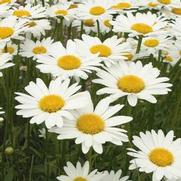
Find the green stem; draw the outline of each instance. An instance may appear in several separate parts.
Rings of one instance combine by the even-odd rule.
[[[82,36],[84,30],[84,26],[83,21],[81,21],[81,24],[80,37],[81,40]]]
[[[139,53],[141,49],[141,46],[143,37],[140,35],[138,41],[137,50],[136,48],[136,53]]]
[[[99,39],[100,37],[100,25],[98,20],[96,21],[97,23],[97,35]]]

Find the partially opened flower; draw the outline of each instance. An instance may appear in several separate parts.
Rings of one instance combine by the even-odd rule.
[[[59,134],[58,139],[62,140],[67,139],[71,139],[75,138],[75,144],[82,144],[82,150],[84,154],[88,152],[91,147],[99,154],[103,153],[103,146],[106,142],[110,142],[117,145],[122,145],[123,143],[128,141],[128,137],[125,130],[118,127],[119,126],[129,122],[132,120],[132,117],[124,116],[121,115],[113,116],[117,113],[122,109],[123,105],[118,104],[114,106],[110,106],[110,99],[105,99],[100,101],[94,109],[92,100],[90,100],[86,107],[72,112],[74,119],[68,119],[64,122],[64,126],[61,128],[57,128],[55,127],[50,130],[50,132],[54,132]]]
[[[100,173],[97,172],[97,170],[93,170],[91,173],[90,168],[90,166],[88,161],[86,161],[82,167],[80,163],[81,162],[77,162],[77,163],[75,167],[71,162],[67,162],[67,166],[64,167],[64,172],[65,170],[66,175],[62,175],[57,177],[57,180],[62,181],[101,181],[101,179],[104,175]]]
[[[130,170],[138,168],[140,172],[151,173],[153,173],[152,181],[161,181],[163,177],[164,178],[174,180],[179,179],[180,181],[181,177],[181,171],[180,173],[181,167],[181,139],[178,139],[174,140],[174,132],[172,131],[168,132],[165,136],[162,130],[157,131],[156,133],[153,129],[150,133],[150,131],[146,131],[146,133],[141,132],[139,136],[135,136],[134,135],[132,143],[138,148],[136,149],[130,148],[128,152],[128,155],[132,156],[134,158],[130,161],[130,165],[131,164],[129,168]]]
[[[105,88],[102,88],[96,92],[99,95],[106,94],[110,94],[112,98],[116,100],[122,97],[126,96],[129,104],[134,107],[137,103],[138,99],[141,99],[146,100],[152,103],[156,103],[157,101],[155,97],[153,96],[158,95],[164,95],[168,93],[172,84],[166,82],[170,79],[166,77],[158,77],[160,73],[158,69],[153,67],[151,63],[144,65],[139,61],[135,63],[136,62],[132,62],[128,64],[127,63],[122,61],[122,62],[116,64],[111,67],[107,68],[104,69],[106,70],[99,70],[97,73],[98,79],[92,81],[96,83],[105,86]]]
[[[63,125],[63,118],[72,119],[74,118],[70,112],[70,110],[84,107],[86,106],[88,97],[87,92],[76,93],[81,87],[76,84],[78,83],[72,84],[70,87],[70,80],[68,79],[63,81],[60,79],[52,80],[49,85],[49,87],[46,86],[44,82],[40,79],[38,78],[34,84],[34,82],[30,82],[28,86],[25,87],[25,89],[28,94],[17,92],[16,95],[19,95],[15,98],[20,104],[15,107],[20,110],[17,111],[17,115],[21,115],[25,118],[30,118],[31,116],[30,122],[31,124],[36,123],[36,124],[40,124],[44,122],[47,128],[50,128],[54,126],[62,127]]]

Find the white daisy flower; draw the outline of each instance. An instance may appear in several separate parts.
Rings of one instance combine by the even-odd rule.
[[[102,181],[128,181],[129,177],[130,176],[126,176],[122,177],[122,170],[121,169],[116,172],[113,171],[113,170],[110,172],[106,171],[102,173],[105,175],[101,180]]]
[[[5,53],[10,53],[8,54],[15,56],[13,55],[17,55],[18,51],[18,46],[15,44],[11,42],[8,42],[5,47],[0,49],[0,54]]]
[[[90,166],[88,161],[86,161],[82,167],[80,163],[81,162],[77,162],[76,167],[70,162],[67,162],[67,166],[64,167],[64,170],[67,175],[62,175],[57,177],[57,180],[62,181],[100,181],[103,176],[103,174],[97,172],[97,170],[92,170],[94,171],[90,172]]]
[[[3,74],[2,74],[1,70],[6,69],[6,68],[14,66],[14,63],[11,62],[12,58],[12,56],[8,53],[2,53],[4,54],[0,54],[0,76],[1,78]]]
[[[144,53],[145,53],[145,51],[148,56],[151,54],[155,55],[153,56],[158,56],[158,53],[161,49],[161,51],[166,50],[169,48],[172,42],[170,36],[169,38],[167,34],[163,35],[165,34],[160,34],[160,35],[143,37],[141,46],[141,50],[140,55],[142,51]]]
[[[41,72],[46,73],[50,73],[54,76],[58,76],[64,78],[70,77],[74,77],[76,78],[78,77],[83,79],[87,79],[88,77],[87,73],[91,73],[94,70],[98,70],[98,68],[97,67],[101,65],[97,59],[97,55],[93,55],[89,54],[81,49],[78,45],[77,47],[76,43],[71,40],[68,40],[66,48],[64,48],[62,44],[60,42],[55,45],[50,51],[51,56],[43,57],[42,56],[38,58],[38,62],[41,65],[37,65],[37,67]]]
[[[26,33],[29,35],[33,35],[35,37],[40,37],[41,35],[45,36],[45,34],[46,30],[50,30],[51,28],[50,23],[48,19],[41,19],[37,20],[31,20],[26,24],[27,30],[26,28]]]
[[[23,37],[20,34],[26,29],[25,25],[25,21],[22,20],[20,21],[16,19],[18,18],[11,16],[8,17],[2,20],[0,20],[0,48],[4,47],[6,43],[10,41],[12,39],[21,39],[22,41]]]
[[[106,87],[99,90],[97,92],[98,95],[106,94],[110,94],[112,98],[116,100],[122,97],[127,96],[128,103],[132,106],[136,106],[138,99],[142,99],[152,103],[156,103],[157,101],[155,97],[153,96],[158,95],[163,95],[168,94],[169,91],[171,91],[169,87],[173,86],[172,85],[172,84],[166,82],[170,79],[166,77],[158,77],[160,73],[158,69],[153,67],[151,63],[144,65],[139,61],[137,62],[130,62],[128,65],[126,62],[122,61],[122,62],[116,64],[109,68],[105,68],[105,70],[99,70],[97,73],[98,79],[93,80],[94,83],[100,84],[106,86]]]
[[[54,5],[47,9],[47,15],[49,15],[51,17],[62,17],[69,21],[70,20],[72,20],[74,16],[75,10],[74,8],[70,8],[71,3],[69,2],[65,2],[67,3],[61,3]]]
[[[113,18],[113,16],[112,15],[109,15],[105,16],[99,20],[100,32],[104,33],[108,33],[112,30],[112,26],[111,22]],[[97,26],[95,31],[94,29],[94,32],[97,32]]]
[[[137,8],[137,5],[136,1],[132,0],[113,0],[113,4],[111,8],[116,11],[119,12],[127,10],[129,10]]]
[[[181,179],[181,171],[180,173],[181,167],[181,139],[178,139],[174,140],[174,132],[172,131],[168,132],[165,136],[162,130],[157,131],[156,133],[153,129],[150,133],[150,131],[146,131],[146,133],[141,132],[139,136],[133,136],[133,143],[138,149],[138,150],[131,148],[129,149],[128,154],[129,155],[133,157],[135,157],[130,161],[130,165],[131,164],[129,168],[130,170],[138,168],[140,172],[153,173],[152,181],[161,181],[163,177],[164,178],[170,179],[172,180],[177,179]]]
[[[158,3],[162,6],[166,6],[170,5],[173,1],[174,0],[157,0]]]
[[[180,16],[181,18],[181,1],[179,0],[172,0],[171,5],[170,3],[167,7],[168,9],[172,15],[173,16]]]
[[[94,109],[93,103],[90,98],[89,104],[82,109],[77,110],[72,112],[74,119],[70,120],[66,120],[62,128],[58,128],[54,127],[55,128],[50,129],[50,132],[54,132],[60,134],[57,138],[61,140],[66,139],[71,139],[75,138],[75,144],[82,144],[82,151],[85,155],[89,151],[92,146],[97,153],[102,154],[103,152],[103,146],[106,142],[110,142],[117,145],[122,145],[123,143],[128,141],[128,137],[125,130],[120,128],[116,127],[122,125],[131,121],[133,117],[123,116],[113,116],[121,110],[123,106],[118,104],[114,106],[110,106],[110,99],[105,99],[99,102]]]
[[[77,18],[82,20],[89,19],[98,20],[106,15],[109,15],[114,13],[114,12],[112,9],[111,11],[112,1],[108,0],[101,1],[99,0],[85,0],[83,3],[78,6],[78,10],[76,16],[79,17]]]
[[[161,33],[160,31],[164,29],[166,27],[167,23],[163,17],[164,16],[158,16],[155,14],[153,14],[150,12],[146,13],[136,13],[136,15],[134,15],[131,13],[127,13],[126,16],[122,14],[118,15],[115,20],[116,21],[112,21],[113,29],[114,32],[123,32],[132,33],[130,34],[134,36],[139,35],[147,35],[155,33]]]
[[[43,56],[49,56],[50,54],[50,50],[54,49],[55,48],[57,43],[49,37],[49,38],[44,39],[40,41],[41,40],[38,40],[35,42],[29,39],[26,39],[24,43],[20,45],[20,52],[19,52],[21,56],[29,58],[33,57],[33,59],[37,59],[40,55]]]
[[[14,7],[10,12],[11,15],[16,17],[19,18],[26,18],[33,19],[46,17],[45,8],[40,5],[31,6],[33,5],[30,4],[26,4],[28,5],[17,7],[18,8]]]
[[[25,87],[25,89],[29,95],[22,93],[18,92],[15,94],[19,95],[15,98],[20,104],[15,107],[20,110],[17,111],[17,115],[21,115],[25,118],[27,118],[32,117],[30,121],[31,124],[36,123],[36,124],[40,124],[44,122],[47,128],[50,128],[54,126],[62,127],[63,125],[63,118],[73,119],[73,117],[70,112],[70,110],[84,107],[87,103],[87,96],[88,98],[87,92],[75,93],[82,87],[77,85],[77,83],[74,84],[70,86],[70,80],[68,79],[63,81],[60,79],[52,80],[50,83],[48,88],[42,80],[38,78],[34,84],[34,82],[30,82],[28,86]]]
[[[81,49],[94,55],[98,54],[97,55],[99,56],[100,60],[104,61],[104,63],[108,66],[115,63],[117,61],[123,60],[126,59],[124,55],[126,51],[127,53],[130,49],[129,44],[125,42],[121,42],[124,41],[116,36],[117,35],[110,37],[112,38],[108,38],[102,42],[98,37],[92,37],[84,34],[83,36],[82,34],[82,40],[80,40],[76,39],[75,41]]]

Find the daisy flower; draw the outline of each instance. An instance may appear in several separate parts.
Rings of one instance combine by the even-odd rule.
[[[27,26],[26,32],[28,35],[32,35],[31,34],[35,37],[40,37],[41,35],[45,36],[45,34],[46,30],[50,30],[51,28],[49,20],[45,19],[41,19],[37,20],[28,20],[30,21],[26,23],[26,28]]]
[[[99,21],[100,31],[103,33],[108,33],[112,30],[112,26],[111,22],[113,18],[113,16],[112,15],[108,15],[106,16],[105,16],[101,19]],[[96,29],[95,28],[94,32],[97,32],[97,26]]]
[[[166,77],[158,77],[160,73],[158,69],[153,67],[151,63],[144,65],[139,61],[137,62],[130,62],[128,65],[127,63],[122,61],[122,62],[116,64],[111,67],[107,68],[104,69],[106,70],[99,70],[97,73],[98,79],[93,80],[94,83],[100,84],[106,86],[106,87],[99,90],[97,92],[98,95],[105,94],[110,94],[112,98],[116,100],[122,97],[127,96],[128,103],[132,106],[136,106],[138,99],[142,99],[152,103],[156,103],[157,101],[154,95],[163,95],[168,94],[169,91],[171,91],[169,87],[173,86],[172,85],[172,84],[166,82],[170,79]]]
[[[13,16],[14,16],[18,18],[25,18],[34,19],[46,17],[45,8],[40,5],[33,6],[30,4],[25,5],[27,6],[21,6],[17,8],[13,8],[13,10],[9,13]]]
[[[10,41],[12,39],[21,39],[22,41],[23,37],[20,34],[26,29],[25,25],[25,21],[21,20],[23,21],[16,20],[18,19],[15,17],[9,16],[11,17],[8,17],[2,20],[0,20],[0,47],[4,47],[6,43]]]
[[[173,16],[181,16],[181,1],[179,0],[173,0],[172,3],[167,6],[167,7]]]
[[[129,155],[133,157],[135,157],[130,161],[130,165],[129,169],[132,170],[138,168],[140,172],[153,173],[152,180],[155,181],[161,181],[163,177],[164,178],[170,179],[172,180],[177,179],[181,179],[181,171],[180,173],[181,167],[181,139],[178,139],[174,140],[174,132],[172,131],[168,132],[165,136],[162,130],[157,131],[156,133],[153,129],[150,133],[150,131],[146,131],[146,133],[141,132],[139,136],[133,136],[133,143],[138,149],[138,150],[131,148],[129,149],[128,154]]]
[[[80,19],[82,20],[87,19],[92,19],[96,21],[97,20],[98,20],[106,15],[109,15],[114,13],[113,9],[112,11],[111,9],[112,1],[108,0],[101,1],[99,0],[85,0],[83,3],[78,6],[78,10],[76,16]]]
[[[94,55],[98,54],[97,55],[99,56],[100,60],[104,61],[104,63],[108,66],[109,66],[117,61],[123,60],[126,59],[124,55],[126,54],[124,53],[130,50],[129,44],[121,41],[123,40],[119,38],[116,35],[111,37],[112,38],[108,38],[102,42],[98,37],[92,37],[84,34],[83,36],[82,34],[82,40],[75,40],[75,41],[81,49]]]
[[[0,49],[0,53],[10,53],[8,54],[15,56],[13,55],[17,55],[18,51],[18,46],[15,44],[11,42],[8,42],[4,48]]]
[[[75,93],[82,87],[77,85],[77,83],[74,84],[70,86],[70,80],[68,79],[63,81],[60,79],[52,80],[49,85],[49,87],[46,86],[44,82],[40,79],[38,78],[35,83],[31,81],[28,86],[25,87],[25,89],[28,94],[28,95],[23,93],[17,92],[16,95],[19,95],[15,98],[20,104],[16,106],[16,109],[20,109],[17,111],[17,115],[21,115],[25,118],[33,117],[29,120],[32,125],[33,123],[40,124],[44,122],[47,128],[50,128],[54,126],[62,127],[63,125],[63,118],[66,118],[73,119],[73,117],[70,112],[70,110],[84,107],[87,103],[87,92]]]
[[[174,0],[157,0],[158,3],[162,6],[166,6],[170,5],[173,1]]]
[[[5,69],[9,67],[14,66],[14,63],[11,63],[12,57],[9,53],[2,53],[4,54],[0,54],[0,76],[1,78],[3,74],[2,74],[1,70]]]
[[[50,55],[50,50],[55,48],[55,47],[57,43],[55,42],[54,44],[54,39],[53,41],[50,37],[45,39],[44,39],[40,41],[41,40],[38,40],[35,42],[29,39],[26,39],[24,43],[20,45],[20,52],[18,53],[24,57],[30,58],[33,57],[33,59],[37,59],[39,55],[43,56],[47,56]]]
[[[90,172],[90,166],[88,161],[86,161],[82,167],[80,163],[81,162],[77,162],[76,166],[74,166],[71,162],[67,162],[67,166],[64,167],[64,170],[67,175],[62,175],[57,177],[57,180],[62,181],[100,181],[103,176],[103,174],[97,172],[97,170],[92,170],[94,171]]]
[[[71,3],[69,2],[64,2],[66,3],[61,3],[54,5],[47,9],[47,15],[49,15],[51,17],[62,17],[66,19],[67,20],[72,20],[74,15],[75,10],[74,8],[70,8]]]
[[[150,54],[154,54],[152,55],[157,56],[159,51],[161,50],[164,51],[162,50],[167,50],[170,46],[172,42],[171,43],[171,38],[167,36],[169,35],[160,34],[161,35],[151,36],[143,37],[141,46],[141,50],[140,54],[142,52],[146,52],[149,57]]]
[[[135,8],[133,9],[137,8],[137,3],[133,0],[114,0],[113,3],[112,7],[111,8],[116,11],[119,12],[132,9]]]
[[[141,1],[143,0],[138,0],[137,2],[139,6],[143,9],[150,9],[151,10],[156,9],[160,10],[161,8],[161,7],[158,1],[156,0],[147,0]]]
[[[113,170],[110,172],[106,171],[102,173],[105,175],[101,180],[102,181],[128,181],[129,177],[127,176],[122,177],[121,174],[122,176],[122,170],[121,169],[116,172],[113,171]]]
[[[136,13],[136,15],[134,15],[131,13],[127,13],[126,15],[122,14],[118,15],[115,20],[116,21],[112,21],[113,29],[114,32],[121,32],[132,33],[130,34],[134,36],[139,35],[147,35],[160,32],[162,30],[166,27],[167,23],[163,17],[164,16],[158,16],[155,14],[153,14],[150,12],[146,13]]]
[[[105,99],[99,102],[95,108],[94,107],[90,97],[89,105],[88,103],[86,107],[72,112],[74,119],[70,120],[65,120],[63,128],[57,128],[55,127],[51,129],[50,128],[50,132],[54,132],[59,134],[58,139],[62,140],[67,139],[71,139],[75,138],[75,144],[81,144],[82,148],[82,151],[85,155],[89,151],[92,146],[97,153],[102,154],[103,152],[103,146],[106,142],[110,142],[117,145],[122,145],[123,143],[128,141],[128,137],[125,130],[115,126],[122,125],[131,121],[133,117],[123,116],[113,116],[121,110],[123,106],[118,104],[114,106],[110,106],[110,99]]]
[[[66,48],[64,48],[62,44],[60,42],[55,45],[50,51],[51,56],[43,57],[42,56],[38,58],[38,63],[40,63],[37,67],[41,72],[46,73],[50,73],[54,76],[59,76],[63,78],[72,77],[78,78],[87,79],[88,77],[87,73],[91,73],[93,70],[97,70],[98,68],[96,67],[100,66],[99,60],[97,60],[97,55],[93,55],[89,54],[81,49],[78,45],[77,47],[76,43],[71,40],[68,40]]]

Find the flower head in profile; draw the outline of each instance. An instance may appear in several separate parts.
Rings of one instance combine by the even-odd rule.
[[[133,149],[133,148],[128,149],[128,155],[129,155],[134,158],[130,161],[130,165],[129,169],[132,170],[138,168],[140,172],[151,173],[153,173],[152,180],[155,181],[161,181],[163,177],[164,178],[172,180],[181,179],[181,171],[180,173],[181,167],[181,139],[175,139],[174,141],[174,132],[172,131],[169,132],[165,135],[162,130],[156,131],[152,130],[150,133],[150,131],[146,131],[146,133],[141,132],[139,136],[133,136],[133,142],[134,146],[138,148],[137,149]]]
[[[81,87],[77,85],[77,83],[70,85],[70,80],[68,79],[63,81],[60,79],[52,80],[48,88],[42,80],[38,78],[35,82],[30,82],[28,86],[25,87],[25,89],[28,94],[21,93],[16,91],[16,99],[20,104],[15,107],[18,109],[17,114],[22,116],[25,118],[31,118],[30,121],[31,124],[35,123],[40,124],[44,122],[47,128],[50,128],[54,126],[62,127],[64,118],[73,119],[73,115],[70,112],[70,110],[82,108],[87,104],[88,96],[87,92],[76,93]]]
[[[93,82],[105,86],[105,88],[102,88],[96,92],[99,95],[106,94],[110,94],[112,98],[116,100],[122,97],[126,96],[129,104],[132,106],[136,106],[138,99],[142,99],[152,103],[156,103],[157,101],[155,97],[155,95],[163,95],[168,94],[169,91],[171,91],[170,88],[172,84],[166,82],[170,79],[166,77],[159,77],[160,71],[156,68],[153,67],[151,63],[144,65],[139,61],[135,62],[127,63],[122,61],[122,62],[116,64],[108,68],[105,68],[105,70],[99,70],[97,73],[98,79],[93,80]]]
[[[122,109],[123,105],[118,104],[114,106],[110,106],[111,99],[105,99],[100,101],[94,109],[92,100],[90,98],[89,104],[85,107],[81,109],[72,112],[74,118],[70,120],[67,119],[64,123],[64,126],[61,128],[57,128],[55,127],[50,130],[50,132],[54,132],[60,134],[57,138],[61,140],[68,139],[75,139],[75,144],[81,144],[83,153],[87,153],[92,146],[97,153],[102,154],[103,152],[103,146],[106,142],[110,142],[117,145],[122,145],[123,143],[128,141],[128,137],[126,134],[126,130],[118,128],[118,126],[122,125],[131,121],[133,117],[123,116],[122,115],[116,116],[114,115]]]

